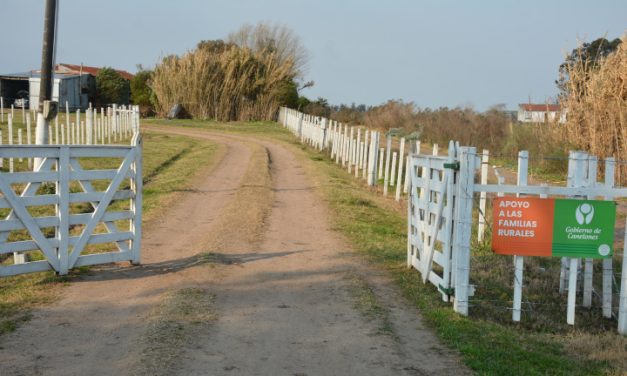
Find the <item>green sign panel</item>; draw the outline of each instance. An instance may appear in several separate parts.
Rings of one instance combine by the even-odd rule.
[[[612,256],[616,215],[616,204],[612,201],[577,200],[569,199],[556,199],[554,209],[552,255],[560,257],[593,258],[608,258]]]

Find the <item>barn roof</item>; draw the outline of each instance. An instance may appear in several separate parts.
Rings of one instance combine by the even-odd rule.
[[[102,68],[82,65],[67,64],[63,63],[58,63],[55,68],[55,71],[69,71],[76,74],[85,73],[91,74],[95,77]],[[134,76],[134,75],[128,72],[123,70],[119,70],[115,69],[118,74],[122,77],[127,80],[131,80]]]
[[[560,105],[552,104],[531,104],[527,103],[529,104],[519,104],[519,108],[525,111],[544,112],[558,112],[562,109]]]

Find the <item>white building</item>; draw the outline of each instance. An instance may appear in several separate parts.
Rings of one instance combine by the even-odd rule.
[[[60,106],[64,106],[67,101],[69,108],[86,108],[89,103],[88,92],[89,80],[91,79],[88,74],[83,76],[70,74],[66,75],[55,73],[52,96],[52,101],[58,102]],[[31,109],[37,109],[39,105],[40,77],[31,77],[29,80],[29,104]]]
[[[561,105],[549,104],[519,104],[517,118],[518,122],[535,123],[554,122],[557,118],[559,123],[566,123],[566,111],[561,109]]]
[[[94,85],[92,76],[88,74],[83,75],[55,73],[54,78],[52,97],[52,101],[57,101],[62,107],[67,102],[71,109],[83,108],[87,108],[89,104],[89,100],[90,86]],[[6,105],[10,105],[17,99],[28,99],[28,107],[31,109],[37,109],[39,104],[40,76],[38,72],[30,71],[30,72],[0,75],[0,96],[2,96]]]

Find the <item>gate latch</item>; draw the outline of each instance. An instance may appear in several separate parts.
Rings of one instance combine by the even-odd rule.
[[[438,289],[449,297],[454,295],[455,288],[454,287],[446,288],[439,284],[438,287]]]
[[[458,171],[456,170],[460,170],[460,165],[459,161],[454,161],[456,162],[448,163],[444,163],[444,168],[452,169]]]

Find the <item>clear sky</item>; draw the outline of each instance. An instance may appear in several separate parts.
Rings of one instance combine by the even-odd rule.
[[[460,106],[470,105],[480,111],[501,102],[511,109],[528,100],[542,102],[556,94],[554,80],[565,53],[573,49],[579,40],[591,41],[606,34],[610,38],[620,37],[627,29],[627,0],[474,0],[378,0],[222,0],[60,0],[57,62],[113,67],[134,72],[136,64],[152,67],[163,55],[185,52],[201,40],[223,38],[244,23],[263,21],[278,23],[294,29],[311,55],[306,79],[315,81],[315,87],[302,92],[310,98],[323,97],[333,104],[350,103],[373,105],[395,98],[415,102],[419,107]],[[40,65],[44,6],[44,0],[0,0],[0,74],[38,69]]]

